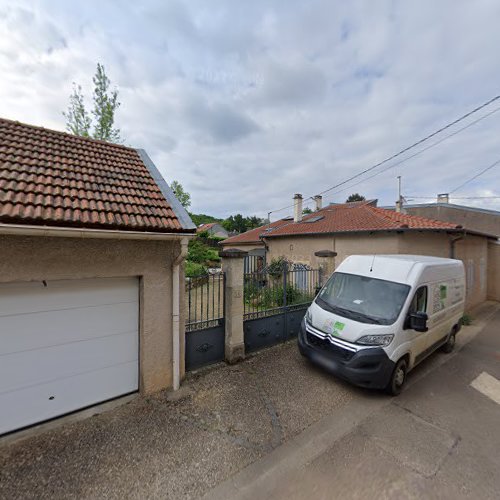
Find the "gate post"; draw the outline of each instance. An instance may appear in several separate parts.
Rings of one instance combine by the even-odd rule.
[[[330,250],[322,250],[318,251],[314,254],[318,259],[318,266],[320,270],[320,274],[321,280],[320,286],[324,285],[326,281],[335,270],[335,258],[338,253]]]
[[[228,249],[218,253],[222,259],[222,268],[226,276],[224,295],[225,305],[225,360],[230,364],[235,363],[245,358],[244,329],[243,331],[244,304],[244,258],[248,252],[236,249]]]

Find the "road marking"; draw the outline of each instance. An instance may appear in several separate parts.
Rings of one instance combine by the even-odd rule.
[[[500,381],[494,377],[483,371],[477,378],[472,381],[470,385],[477,390],[488,397],[492,400],[498,404],[500,404]]]

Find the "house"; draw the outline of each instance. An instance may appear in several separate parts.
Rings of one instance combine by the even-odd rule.
[[[449,203],[449,194],[439,194],[436,203],[418,204],[405,204],[404,209],[405,213],[453,223],[459,224],[464,228],[494,235],[500,239],[500,212],[492,210]]]
[[[302,196],[299,194],[294,196],[294,217],[288,217],[228,239],[221,243],[226,248],[235,248],[252,252],[265,251],[267,263],[280,256],[285,256],[291,261],[317,267],[322,257],[315,254],[326,250],[335,255],[334,266],[352,254],[416,254],[458,258],[464,261],[467,277],[467,306],[471,307],[486,300],[489,295],[487,271],[488,267],[489,243],[495,240],[494,236],[477,231],[465,229],[461,225],[401,213],[377,207],[375,201],[368,201],[330,205],[323,208],[319,204],[316,211],[302,218]]]
[[[126,394],[138,392],[145,394],[178,385],[183,375],[183,286],[179,286],[188,240],[195,231],[195,227],[145,151],[0,119],[0,409],[0,434],[11,431]]]
[[[198,234],[203,232],[207,232],[211,236],[215,236],[221,238],[227,238],[229,235],[228,231],[219,223],[209,223],[205,224],[201,224],[196,231]]]

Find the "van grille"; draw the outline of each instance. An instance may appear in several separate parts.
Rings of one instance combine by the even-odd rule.
[[[336,357],[347,361],[351,359],[355,353],[351,351],[338,346],[333,344],[327,339],[323,339],[318,337],[310,332],[306,332],[307,338],[307,342],[319,350],[323,350],[332,354]]]

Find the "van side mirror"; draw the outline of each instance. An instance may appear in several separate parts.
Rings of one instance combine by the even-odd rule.
[[[424,332],[428,331],[427,323],[428,319],[428,315],[424,312],[414,312],[409,314],[409,328],[419,332]]]

